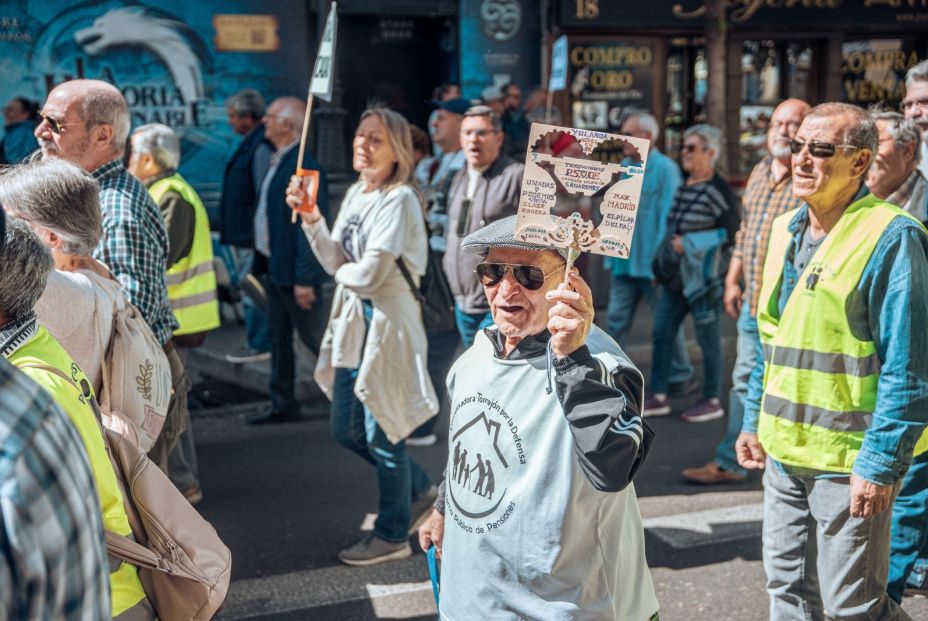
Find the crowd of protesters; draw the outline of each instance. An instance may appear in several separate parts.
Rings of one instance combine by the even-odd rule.
[[[294,331],[317,359],[314,379],[330,401],[332,438],[370,464],[378,485],[378,513],[372,531],[337,555],[347,565],[365,566],[412,555],[411,535],[444,559],[442,618],[551,618],[656,619],[658,606],[644,554],[644,535],[632,481],[652,446],[653,433],[644,418],[672,414],[671,396],[692,393],[695,382],[682,324],[690,314],[703,362],[702,394],[679,414],[689,424],[730,417],[712,461],[681,472],[692,484],[717,485],[744,482],[750,469],[764,469],[764,560],[772,618],[909,619],[899,605],[906,588],[925,589],[928,566],[928,364],[923,353],[928,286],[928,61],[909,70],[903,113],[786,99],[769,118],[767,156],[756,165],[740,198],[717,170],[725,138],[719,128],[699,123],[684,132],[679,166],[651,144],[630,257],[611,260],[606,330],[593,325],[594,291],[576,268],[566,274],[562,249],[513,240],[531,121],[548,120],[541,89],[524,105],[518,84],[488,87],[478,102],[463,97],[455,84],[436,88],[427,134],[393,110],[374,106],[363,112],[350,146],[356,177],[333,218],[326,173],[301,142],[306,102],[287,96],[270,102],[249,88],[227,99],[228,122],[241,139],[224,170],[218,220],[220,241],[245,259],[237,278],[257,291],[245,306],[246,342],[228,360],[239,365],[270,359],[270,406],[249,424],[299,422]],[[178,171],[182,163],[181,136],[162,124],[131,128],[128,106],[118,90],[103,81],[71,80],[55,87],[41,106],[20,97],[9,102],[0,156],[10,165],[0,176],[0,391],[0,552],[0,610],[7,618],[154,619],[157,615],[134,564],[106,555],[102,532],[132,535],[121,488],[98,426],[100,422],[144,450],[192,505],[203,500],[188,404],[187,354],[221,324],[212,242],[204,203]],[[642,298],[654,314],[649,382],[622,350]],[[433,481],[406,447],[433,444],[448,431],[450,457],[441,481]],[[723,311],[737,321],[737,351],[726,409],[721,398],[723,362],[720,328]],[[620,133],[656,142],[661,124],[645,110],[625,117]],[[137,367],[153,403],[119,394],[122,376]],[[441,285],[447,290],[443,317],[433,318],[424,310]],[[126,364],[126,342],[147,353],[143,365]],[[319,172],[312,198],[296,167]],[[438,412],[454,407],[449,430],[435,429]],[[490,434],[493,411],[513,432]]]

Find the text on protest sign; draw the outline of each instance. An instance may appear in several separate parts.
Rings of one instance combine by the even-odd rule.
[[[525,165],[515,237],[523,241],[566,248],[573,246],[580,250],[622,258],[629,257],[650,141],[628,136],[534,123],[531,130]],[[600,222],[598,226],[594,224],[594,214]]]

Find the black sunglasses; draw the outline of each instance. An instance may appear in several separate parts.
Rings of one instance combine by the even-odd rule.
[[[813,157],[824,158],[829,158],[835,155],[837,148],[855,149],[856,150],[862,148],[854,145],[843,144],[837,145],[832,143],[822,142],[806,142],[795,139],[791,139],[789,143],[790,150],[792,154],[800,154],[804,147],[808,145],[809,152]]]
[[[53,117],[47,115],[43,112],[38,112],[39,116],[48,124],[52,132],[57,135],[60,135],[63,129],[69,125],[73,125],[75,123],[64,123],[59,121]]]
[[[507,271],[511,271],[513,276],[519,285],[529,290],[537,290],[541,288],[547,278],[563,268],[563,263],[546,273],[539,267],[531,265],[496,263],[483,262],[477,265],[475,271],[484,286],[495,286],[501,282]]]

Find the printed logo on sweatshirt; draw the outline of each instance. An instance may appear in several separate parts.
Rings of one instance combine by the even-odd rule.
[[[481,534],[502,526],[515,511],[515,504],[508,495],[508,482],[513,469],[527,464],[526,455],[517,425],[510,414],[496,401],[479,393],[466,397],[455,405],[451,423],[451,454],[449,460],[447,486],[452,518],[457,525],[467,531]]]

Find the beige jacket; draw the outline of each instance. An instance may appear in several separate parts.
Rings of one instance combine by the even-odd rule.
[[[367,407],[390,441],[396,443],[404,439],[415,429],[438,412],[438,401],[427,371],[427,341],[419,305],[395,264],[392,254],[372,252],[357,263],[347,263],[338,241],[332,239],[325,221],[302,226],[312,248],[323,267],[335,276],[337,284],[328,324],[313,377],[326,395],[332,400],[335,368],[360,369],[353,391],[359,400]],[[365,325],[362,298],[371,302],[373,311],[369,326]]]

